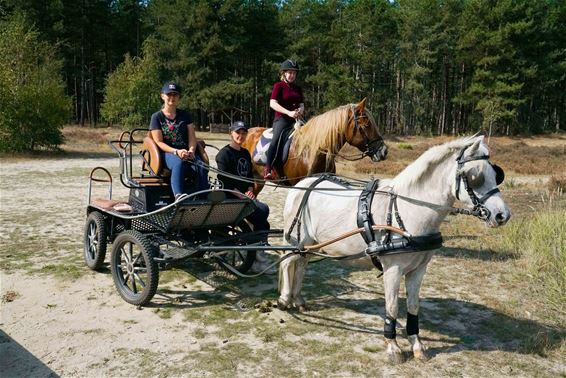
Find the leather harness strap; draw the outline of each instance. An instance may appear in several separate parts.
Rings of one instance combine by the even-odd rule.
[[[285,235],[286,240],[291,240],[291,234],[295,226],[298,225],[297,230],[297,243],[301,244],[300,232],[300,228],[301,222],[300,218],[304,209],[309,198],[311,193],[316,186],[322,182],[327,180],[334,181],[332,178],[335,177],[331,174],[322,174],[314,181],[310,184],[303,197],[300,204],[297,212],[294,218],[288,231]]]
[[[362,192],[359,199],[358,204],[357,225],[359,229],[363,227],[364,231],[361,234],[368,246],[376,244],[374,230],[373,232],[372,226],[374,223],[371,212],[371,207],[374,195],[378,187],[379,183],[379,179],[374,179],[369,181],[366,187]],[[383,271],[383,267],[377,255],[370,256],[374,266],[381,271]]]

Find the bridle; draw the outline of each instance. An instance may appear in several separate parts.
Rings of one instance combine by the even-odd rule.
[[[468,147],[464,147],[460,152],[456,160],[457,164],[456,175],[456,197],[459,201],[460,182],[464,182],[464,187],[474,207],[471,212],[471,215],[473,215],[484,221],[490,218],[491,213],[484,204],[486,200],[495,194],[501,192],[497,186],[490,190],[480,197],[478,197],[469,183],[468,178],[463,169],[463,166],[468,162],[480,160],[489,160],[490,156],[488,155],[475,156],[464,158],[464,154]],[[496,172],[496,184],[499,185],[503,182],[504,176],[504,172],[499,166],[489,163]]]
[[[361,136],[363,137],[364,141],[365,150],[362,152],[360,157],[355,158],[351,158],[341,155],[340,156],[346,160],[353,161],[360,160],[367,156],[372,156],[376,154],[385,145],[383,138],[378,134],[377,138],[370,139],[366,131],[366,127],[362,127],[359,122],[362,119],[366,119],[370,118],[366,115],[365,111],[358,115],[356,112],[355,105],[351,104],[350,106],[354,123],[354,129],[353,134],[355,137],[356,132],[360,132]]]

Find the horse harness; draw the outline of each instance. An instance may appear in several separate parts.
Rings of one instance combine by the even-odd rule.
[[[368,246],[364,252],[364,254],[370,257],[373,264],[381,271],[384,271],[382,265],[378,257],[389,254],[408,253],[426,251],[436,249],[441,247],[443,242],[441,233],[436,233],[420,236],[406,236],[402,235],[398,238],[392,238],[392,231],[386,230],[380,241],[375,240],[375,234],[372,228],[374,224],[371,212],[371,205],[379,184],[379,179],[374,179],[369,182],[360,195],[358,203],[357,225],[365,230],[361,234]],[[389,202],[386,217],[386,226],[392,226],[393,210],[396,221],[400,229],[406,232],[406,229],[399,213],[397,202],[397,195],[392,192],[388,192],[389,196]]]
[[[375,240],[375,235],[372,229],[374,224],[371,212],[371,205],[379,184],[379,180],[375,179],[370,181],[362,191],[358,201],[358,207],[357,222],[358,228],[364,229],[361,234],[368,246],[363,252],[350,256],[333,257],[336,259],[353,259],[368,256],[371,258],[372,262],[380,271],[384,270],[378,257],[388,254],[409,253],[436,249],[442,247],[442,238],[441,233],[436,233],[420,236],[402,236],[399,238],[392,238],[391,231],[387,230],[382,238],[379,242]],[[296,214],[285,236],[287,240],[291,240],[291,234],[295,226],[297,226],[297,246],[300,251],[304,251],[304,244],[301,240],[300,230],[301,226],[301,216],[305,207],[311,192],[315,189],[317,185],[324,181],[330,181],[347,188],[351,185],[348,182],[339,178],[332,174],[325,173],[321,175],[309,185],[302,199]],[[397,207],[397,195],[389,191],[390,197],[387,215],[387,226],[392,226],[392,211],[395,210],[395,217],[400,229],[406,232],[405,228]]]
[[[493,195],[500,192],[499,188],[497,186],[478,198],[470,184],[469,184],[467,175],[463,172],[463,167],[465,163],[478,160],[489,160],[490,156],[488,155],[483,155],[475,157],[469,157],[464,159],[463,156],[467,148],[468,147],[462,149],[457,158],[456,181],[456,197],[459,201],[460,182],[464,182],[464,187],[474,206],[471,212],[458,212],[466,214],[473,215],[484,221],[490,218],[490,211],[486,208],[484,204],[487,199]],[[496,173],[496,185],[500,185],[503,181],[505,176],[502,168],[490,162],[489,163]],[[467,209],[459,209],[463,211]]]
[[[363,228],[361,235],[367,244],[367,248],[363,252],[350,256],[332,257],[336,259],[353,259],[365,256],[369,256],[374,264],[378,269],[383,270],[379,256],[403,253],[410,253],[433,250],[442,247],[443,238],[440,232],[419,236],[413,236],[406,232],[405,227],[398,210],[397,199],[400,198],[408,202],[438,210],[447,210],[457,214],[474,215],[485,222],[490,216],[490,211],[483,205],[488,198],[499,192],[497,186],[478,198],[462,169],[465,163],[477,160],[489,160],[489,155],[474,157],[463,158],[467,146],[457,156],[456,191],[456,196],[459,200],[460,181],[464,182],[464,188],[468,194],[474,206],[472,210],[461,208],[441,206],[399,195],[391,191],[378,191],[379,179],[370,180],[362,191],[358,200],[357,221],[358,228]],[[389,195],[389,200],[386,217],[386,226],[392,226],[393,213],[400,229],[407,234],[393,237],[391,230],[385,230],[381,240],[377,241],[372,227],[374,224],[371,209],[373,198],[376,192]],[[286,235],[286,240],[291,240],[291,234],[295,226],[297,226],[297,245],[300,253],[304,253],[304,244],[301,240],[300,234],[301,216],[311,192],[323,181],[330,181],[346,188],[352,188],[350,183],[331,174],[326,173],[321,175],[309,185],[302,199],[297,212]],[[496,174],[496,185],[502,184],[504,177],[504,171],[497,165],[490,163]],[[327,254],[322,257],[329,257]]]

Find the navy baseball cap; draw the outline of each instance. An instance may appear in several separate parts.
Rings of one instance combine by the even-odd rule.
[[[232,123],[230,127],[229,128],[230,132],[239,131],[237,130],[244,129],[248,130],[247,129],[246,125],[241,121],[237,121],[233,123]]]
[[[180,88],[176,83],[172,82],[168,82],[164,84],[161,90],[161,93],[167,94],[172,93],[176,93],[180,94],[181,93],[181,89]]]

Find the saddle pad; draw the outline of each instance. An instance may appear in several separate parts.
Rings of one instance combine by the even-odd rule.
[[[263,132],[256,145],[252,155],[252,159],[256,164],[265,165],[267,161],[267,152],[273,136],[272,128],[268,128]]]
[[[267,152],[272,141],[273,137],[273,133],[272,128],[268,128],[263,132],[256,145],[252,155],[252,158],[255,163],[259,165],[265,165],[267,162]],[[282,155],[279,159],[282,163],[286,162],[288,156],[291,143],[294,134],[295,128],[290,130],[285,130],[281,136],[281,137],[285,142],[284,146],[280,150]]]

